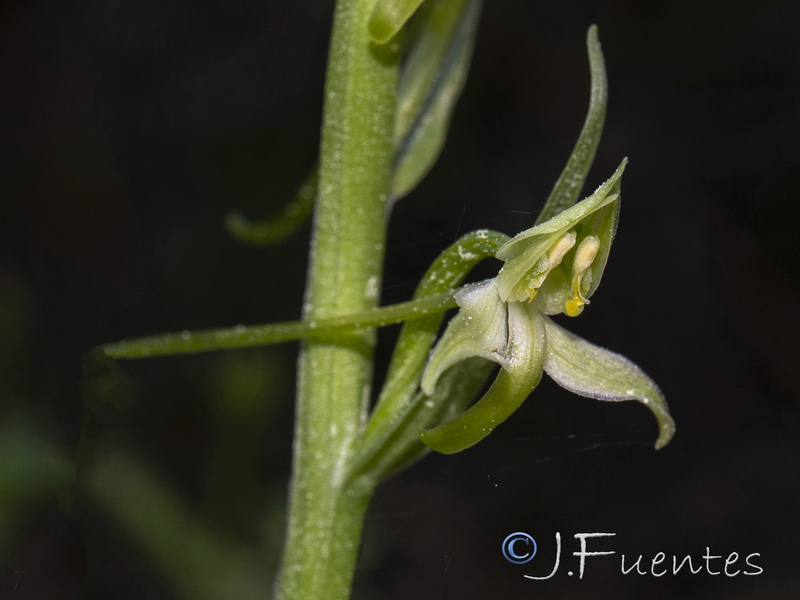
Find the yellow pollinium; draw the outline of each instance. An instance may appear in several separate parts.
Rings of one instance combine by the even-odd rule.
[[[585,298],[581,289],[584,277],[589,269],[597,254],[600,248],[600,239],[593,235],[587,235],[578,245],[575,252],[572,270],[573,275],[572,282],[573,297],[565,302],[564,313],[568,316],[575,317],[581,314],[585,305],[590,302]]]
[[[589,301],[583,298],[580,292],[580,281],[581,277],[576,277],[573,281],[573,298],[565,302],[565,314],[571,317],[575,317],[581,314],[585,305],[589,303]]]

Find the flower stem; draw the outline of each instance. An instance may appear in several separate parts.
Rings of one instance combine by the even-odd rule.
[[[304,319],[309,322],[373,308],[378,303],[386,230],[386,208],[393,158],[393,133],[398,59],[396,47],[378,47],[369,41],[367,23],[374,0],[339,0],[336,6],[326,82],[319,184]],[[365,512],[375,484],[368,480],[345,480],[343,467],[365,419],[373,366],[374,328],[366,328],[329,340],[307,340],[302,347],[299,360],[294,455],[286,545],[277,586],[277,597],[283,600],[345,599],[349,597]]]

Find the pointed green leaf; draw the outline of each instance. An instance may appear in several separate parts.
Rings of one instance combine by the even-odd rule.
[[[420,10],[415,31],[401,72],[398,90],[398,101],[395,125],[395,168],[392,185],[392,196],[395,200],[409,193],[431,169],[443,148],[452,112],[465,83],[473,48],[480,6],[479,0],[430,0]]]
[[[592,344],[560,327],[545,316],[544,321],[546,333],[547,347],[544,369],[559,385],[579,395],[605,401],[637,400],[649,408],[657,419],[660,433],[655,444],[656,450],[664,447],[674,435],[675,425],[663,395],[655,383],[639,367],[623,356]]]
[[[368,25],[368,30],[372,41],[378,44],[384,44],[392,40],[425,0],[378,0],[373,8]]]
[[[572,205],[578,200],[586,177],[591,166],[601,138],[606,113],[608,86],[605,65],[596,25],[592,25],[587,32],[587,46],[590,64],[591,84],[589,109],[577,142],[561,174],[537,219],[536,224],[546,221]]]
[[[427,446],[441,453],[450,454],[469,448],[487,436],[522,404],[541,379],[545,350],[544,318],[536,308],[530,305],[515,302],[508,305],[509,321],[509,336],[507,354],[509,365],[501,370],[496,379],[484,396],[460,416],[433,429],[423,432],[420,438]]]

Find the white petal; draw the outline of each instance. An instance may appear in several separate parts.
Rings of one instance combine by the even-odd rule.
[[[509,363],[506,357],[508,330],[508,320],[506,304],[500,300],[494,279],[466,286],[454,296],[460,307],[458,314],[450,321],[442,337],[434,349],[422,377],[421,388],[428,396],[432,393],[439,377],[445,370],[457,362],[472,356],[482,357],[507,367]]]

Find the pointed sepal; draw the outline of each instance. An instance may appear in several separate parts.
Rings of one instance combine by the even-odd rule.
[[[675,434],[675,424],[669,412],[666,400],[656,384],[635,364],[623,356],[595,345],[567,331],[548,318],[543,318],[548,343],[544,367],[545,372],[562,387],[579,395],[605,401],[638,400],[652,411],[658,423],[659,434],[655,444],[656,449],[663,448]]]
[[[545,353],[545,333],[543,325],[544,318],[534,306],[511,302],[508,306],[508,340],[505,365],[483,397],[461,415],[421,434],[420,438],[425,445],[441,453],[450,454],[467,449],[487,436],[522,404],[541,380]]]

